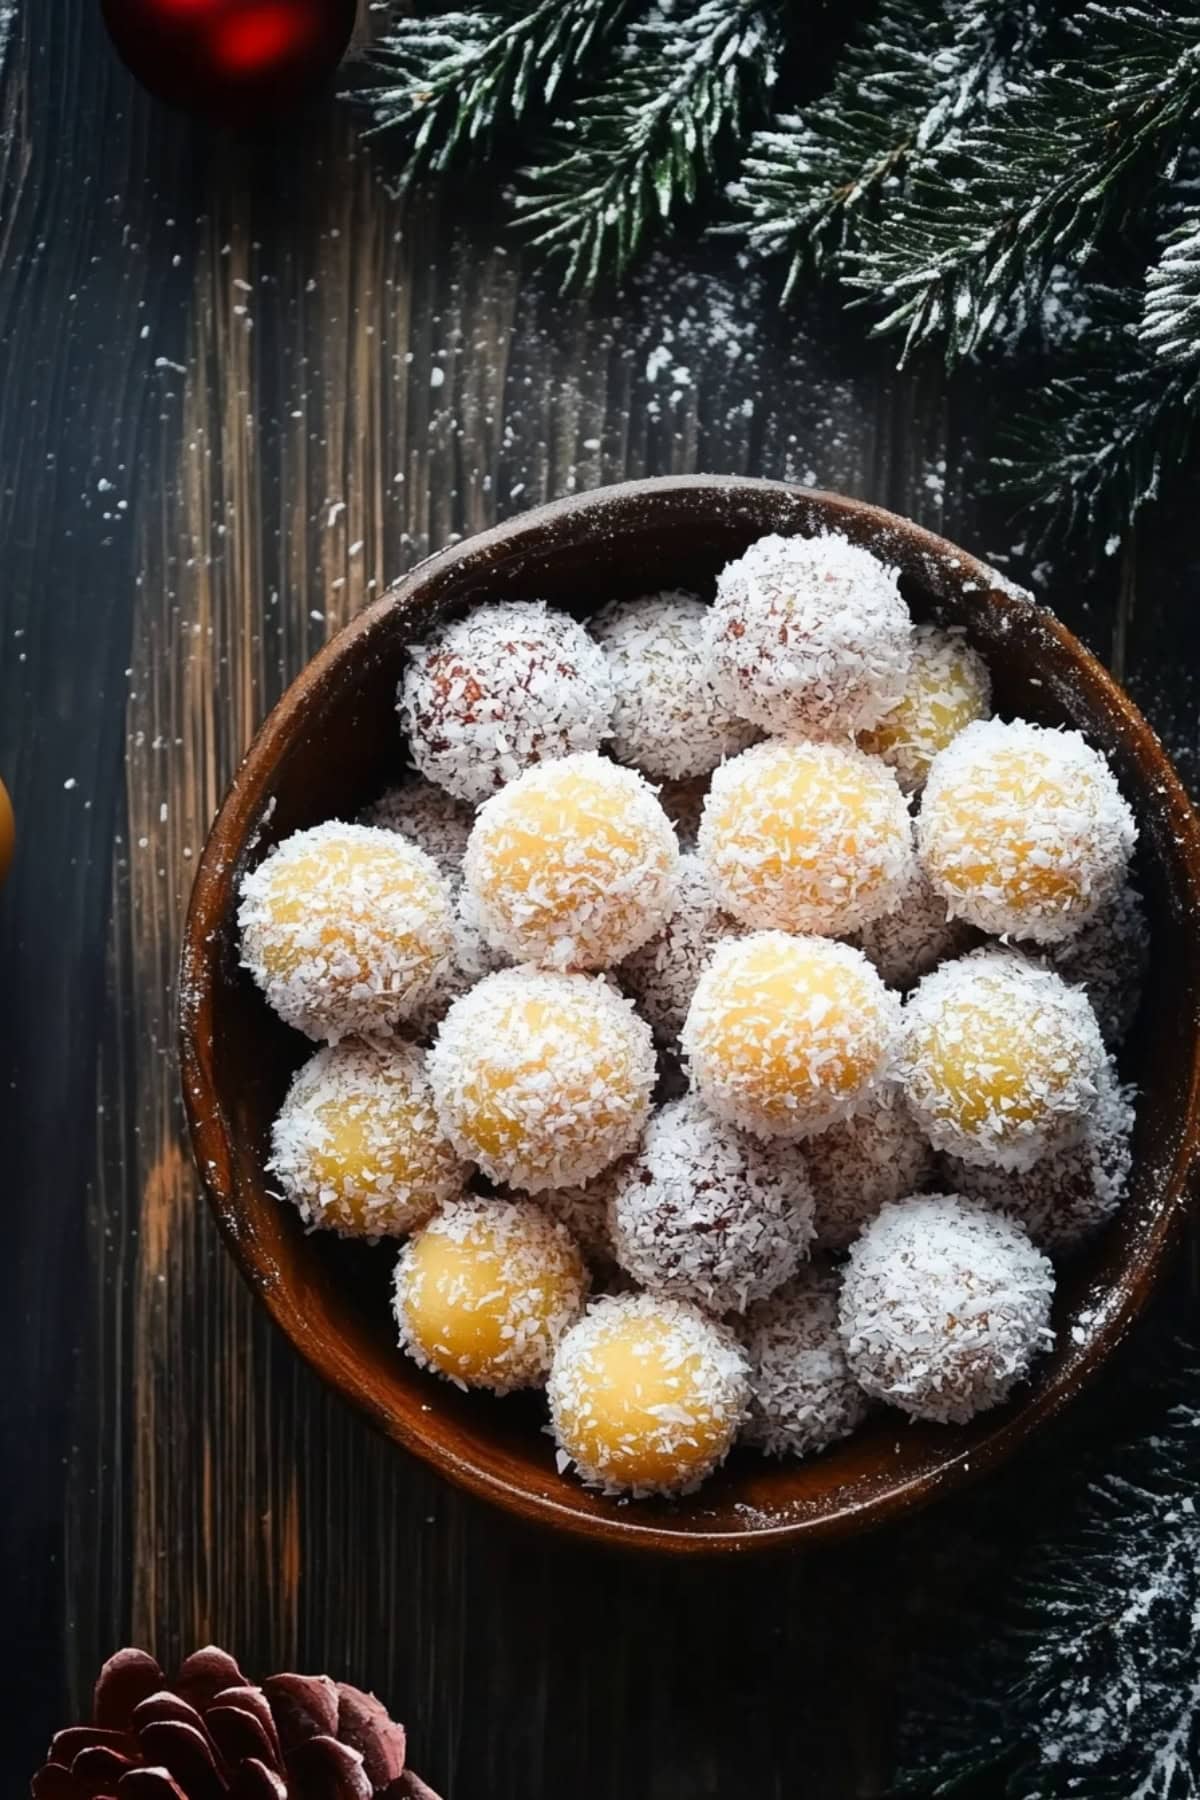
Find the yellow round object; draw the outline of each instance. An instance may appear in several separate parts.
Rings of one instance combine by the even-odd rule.
[[[545,1382],[557,1344],[584,1307],[590,1278],[570,1233],[533,1203],[469,1197],[444,1207],[402,1250],[394,1277],[394,1310],[402,1346],[417,1363],[463,1386],[490,1388],[499,1394]]]
[[[270,1168],[308,1225],[368,1239],[402,1235],[424,1222],[440,1204],[461,1195],[467,1171],[438,1124],[422,1050],[405,1043],[386,1045],[349,1040],[321,1050],[298,1072],[273,1127]]]
[[[1125,875],[1136,835],[1133,819],[1106,761],[1077,732],[1047,729],[1019,721],[988,720],[970,724],[932,764],[918,823],[919,852],[924,869],[954,914],[989,932],[1050,943],[1073,936],[1116,891]]]
[[[522,968],[501,971],[485,979],[449,1009],[430,1056],[430,1074],[442,1125],[461,1154],[478,1163],[492,1180],[530,1192],[585,1183],[634,1146],[647,1119],[657,1070],[650,1028],[603,978],[557,974]]]
[[[689,1304],[646,1295],[627,1295],[600,1299],[565,1337],[557,1352],[548,1387],[553,1427],[561,1455],[570,1460],[585,1483],[613,1491],[632,1491],[635,1495],[680,1493],[694,1489],[726,1458],[749,1402],[748,1366],[743,1352],[728,1332]]]
[[[11,864],[15,842],[15,819],[9,795],[2,781],[0,781],[0,883],[4,880]]]
[[[940,967],[919,984],[905,1008],[900,1073],[909,1107],[934,1146],[974,1164],[1024,1169],[1055,1145],[1075,1137],[1095,1104],[1108,1059],[1094,1012],[1083,990],[1068,986],[1056,973],[1010,950],[986,949]]]
[[[450,966],[453,943],[452,902],[449,887],[430,857],[395,832],[333,821],[292,835],[243,880],[239,913],[243,961],[283,1019],[310,1036],[334,1041],[351,1033],[376,1031],[412,1016],[431,996]]]
[[[717,896],[731,914],[748,926],[836,936],[859,929],[890,910],[916,871],[911,820],[894,774],[881,762],[848,745],[770,741],[750,748],[715,771],[699,834],[699,852]]]
[[[652,790],[640,775],[591,752],[536,766],[503,789],[480,809],[464,860],[464,876],[478,906],[486,937],[514,958],[561,968],[606,968],[631,952],[663,926],[674,908],[679,854],[674,831]]]
[[[899,1030],[900,1004],[860,950],[819,937],[793,937],[780,932],[763,932],[719,945],[697,987],[681,1039],[695,1087],[711,1109],[730,1123],[764,1136],[804,1137],[850,1113],[886,1070]]]
[[[917,792],[925,783],[932,760],[972,721],[986,717],[990,708],[991,686],[987,667],[960,629],[949,630],[928,624],[916,628],[913,639],[913,658],[902,697],[874,727],[858,734],[860,748],[878,757],[894,769],[905,793]]]

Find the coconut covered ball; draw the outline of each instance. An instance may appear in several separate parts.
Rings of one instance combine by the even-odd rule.
[[[885,1206],[852,1247],[844,1275],[839,1310],[839,1327],[852,1373],[866,1393],[920,1419],[960,1423],[1003,1402],[1039,1353],[1051,1347],[1050,1310],[1054,1289],[1053,1267],[1018,1224],[960,1196],[940,1194],[914,1197]]]
[[[629,1493],[636,1497],[692,1492],[724,1461],[741,1425],[748,1402],[748,1364],[734,1335],[693,1306],[660,1296],[637,1294],[597,1298],[559,1344],[547,1388],[560,1472],[573,1465],[582,1482],[611,1494]]]
[[[931,1185],[936,1166],[935,1153],[892,1082],[874,1089],[860,1109],[810,1139],[804,1151],[814,1199],[815,1242],[822,1250],[843,1251],[883,1205]]]
[[[638,773],[591,754],[570,757],[529,771],[481,807],[468,847],[463,870],[487,940],[516,959],[563,968],[606,968],[619,961],[660,929],[674,911],[679,854],[675,835],[652,790]]]
[[[640,1149],[627,1166],[613,1194],[610,1221],[617,1263],[647,1291],[694,1302],[710,1312],[742,1311],[751,1301],[767,1296],[788,1279],[806,1255],[813,1233],[813,1202],[806,1171],[795,1150],[757,1141],[717,1120],[694,1095],[663,1105],[652,1117]]]
[[[866,954],[888,986],[906,991],[923,975],[945,960],[965,953],[979,940],[973,927],[950,914],[947,902],[916,863],[903,886],[894,909],[876,918],[853,934],[852,939]]]
[[[500,1394],[545,1383],[558,1342],[583,1310],[590,1282],[582,1258],[569,1233],[532,1202],[467,1196],[442,1208],[402,1249],[394,1275],[393,1306],[401,1347],[418,1364],[464,1387],[484,1387]]]
[[[608,605],[591,622],[591,629],[607,656],[615,694],[611,750],[617,761],[637,768],[654,780],[675,780],[706,774],[724,758],[748,746],[758,733],[739,717],[719,697],[703,658],[702,639],[709,608],[694,595],[672,590]]]
[[[610,1224],[612,1198],[630,1162],[630,1157],[623,1157],[586,1183],[574,1187],[544,1189],[536,1194],[536,1201],[545,1211],[568,1229],[590,1264],[611,1275],[615,1261]]]
[[[466,1170],[439,1126],[421,1050],[399,1041],[387,1045],[346,1040],[318,1051],[296,1074],[272,1130],[272,1152],[268,1167],[309,1228],[328,1228],[344,1236],[374,1239],[405,1234],[424,1222],[438,1206],[462,1193]]]
[[[910,670],[902,697],[872,728],[859,735],[860,747],[883,760],[894,769],[905,793],[918,792],[925,783],[932,760],[971,722],[989,716],[991,701],[991,681],[986,665],[961,631],[924,623],[914,629]]]
[[[360,815],[359,823],[399,833],[429,855],[453,886],[460,880],[462,862],[474,817],[473,809],[421,777],[415,777],[387,790]]]
[[[1028,1169],[1013,1171],[971,1165],[954,1158],[945,1158],[947,1178],[959,1191],[1020,1222],[1037,1246],[1053,1255],[1068,1254],[1111,1220],[1124,1199],[1132,1166],[1131,1144],[1134,1121],[1133,1089],[1121,1086],[1110,1066],[1101,1078],[1099,1096],[1077,1142],[1049,1151]]]
[[[912,655],[912,620],[899,590],[896,571],[838,533],[822,533],[812,538],[769,536],[760,539],[722,571],[704,632],[708,667],[718,692],[733,711],[772,733],[831,738],[850,737],[880,720],[904,696]]]
[[[620,965],[616,974],[651,1025],[660,1044],[672,1049],[677,1043],[698,979],[717,944],[727,937],[742,935],[743,928],[718,903],[703,865],[695,855],[684,855],[679,862],[676,908],[664,927]]]
[[[751,1306],[739,1330],[750,1364],[750,1408],[742,1439],[770,1455],[803,1457],[817,1453],[855,1431],[867,1413],[867,1398],[851,1373],[838,1328],[839,1276],[824,1262],[804,1266],[778,1293]]]
[[[1112,898],[1072,937],[1041,948],[1045,960],[1068,984],[1083,985],[1094,1008],[1103,1035],[1110,1051],[1122,1045],[1139,1007],[1149,961],[1150,933],[1143,900],[1133,883],[1126,881]]]
[[[242,962],[284,1021],[313,1038],[335,1041],[348,1034],[378,1032],[413,1015],[432,994],[450,967],[453,946],[452,893],[430,856],[399,836],[377,828],[331,821],[289,836],[241,881],[238,918]]]
[[[993,719],[970,724],[932,763],[918,823],[919,855],[931,881],[948,900],[951,911],[986,931],[1050,944],[1070,937],[1092,918],[1123,883],[1137,833],[1133,817],[1104,758],[1077,732]]]
[[[728,1123],[765,1137],[807,1138],[855,1110],[887,1072],[899,1036],[900,1004],[859,950],[826,939],[765,932],[719,944],[697,986],[681,1040],[694,1087],[711,1110]]]
[[[580,623],[538,601],[511,601],[480,606],[446,626],[426,644],[409,646],[409,664],[399,690],[398,709],[414,762],[425,777],[460,800],[478,804],[531,766],[577,752],[597,749],[610,732],[614,694],[605,654]]]
[[[1052,1148],[1077,1139],[1095,1102],[1108,1059],[1095,1015],[1085,993],[1064,983],[1058,975],[1011,950],[983,949],[942,966],[920,981],[905,1009],[898,1072],[909,1105],[934,1147],[978,1165],[1014,1169],[1028,1167]]]
[[[429,1055],[429,1073],[442,1126],[460,1154],[477,1163],[492,1180],[529,1192],[584,1184],[636,1145],[648,1116],[656,1069],[651,1031],[625,999],[602,978],[541,972],[519,967],[490,975],[451,1006]]]
[[[698,850],[717,897],[732,914],[748,926],[836,936],[856,931],[894,907],[913,876],[915,864],[911,819],[894,775],[885,765],[847,744],[770,742],[754,746],[715,771],[701,821]]]

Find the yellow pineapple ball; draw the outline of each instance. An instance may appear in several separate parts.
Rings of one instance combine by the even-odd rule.
[[[917,792],[924,785],[932,760],[969,724],[988,715],[991,701],[991,684],[987,667],[961,631],[928,624],[916,627],[913,639],[913,657],[902,697],[872,728],[858,735],[859,746],[892,766],[905,793]]]
[[[466,1170],[439,1126],[422,1050],[403,1042],[387,1045],[350,1039],[320,1050],[297,1072],[273,1128],[270,1168],[309,1228],[327,1228],[345,1236],[374,1239],[405,1234],[421,1224],[443,1203],[462,1193]]]
[[[764,1137],[804,1138],[849,1115],[887,1071],[899,1033],[901,1005],[860,950],[819,937],[795,937],[779,932],[763,932],[719,945],[698,984],[681,1038],[694,1086],[710,1109],[731,1124]]]
[[[547,1391],[561,1470],[572,1464],[584,1483],[611,1493],[632,1493],[635,1497],[692,1492],[724,1461],[746,1414],[749,1400],[749,1369],[745,1354],[729,1332],[689,1304],[646,1294],[601,1297],[562,1339],[555,1356]]]
[[[1012,950],[984,949],[939,967],[920,982],[905,1007],[898,1071],[909,1107],[935,1148],[975,1165],[1024,1170],[1054,1147],[1071,1143],[1081,1134],[1096,1103],[1108,1061],[1094,1010],[1082,989],[1069,986],[1055,973]]]
[[[431,858],[398,834],[373,827],[331,821],[288,837],[242,880],[238,918],[243,963],[284,1021],[313,1038],[334,1041],[351,1034],[376,1032],[412,1016],[429,999],[450,969],[453,935],[451,891]]]
[[[460,1154],[477,1163],[492,1180],[528,1192],[581,1185],[635,1146],[648,1116],[657,1070],[650,1027],[604,978],[537,971],[526,967],[491,974],[451,1006],[430,1054],[429,1069],[441,1124]]]
[[[655,795],[642,776],[591,752],[567,757],[528,770],[480,808],[464,859],[464,874],[488,941],[514,958],[562,968],[607,968],[635,949],[663,926],[674,908],[679,851],[675,834]]]
[[[581,1256],[568,1231],[534,1203],[469,1196],[443,1207],[402,1249],[394,1276],[393,1305],[401,1346],[414,1361],[463,1387],[483,1387],[499,1393],[544,1385],[558,1341],[584,1308],[590,1280]]]
[[[750,927],[837,936],[857,930],[891,910],[916,870],[911,819],[893,772],[851,745],[771,741],[753,747],[720,766],[714,773],[699,832],[699,853],[719,901],[735,917]]]
[[[918,823],[919,855],[930,880],[948,902],[950,912],[991,933],[1053,943],[1073,936],[1116,892],[1124,880],[1137,833],[1132,814],[1105,759],[1075,731],[1046,728],[1020,721],[988,720],[969,725],[932,763]]]

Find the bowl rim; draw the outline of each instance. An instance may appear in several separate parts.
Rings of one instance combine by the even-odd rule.
[[[708,499],[771,495],[855,521],[880,533],[902,533],[924,559],[953,567],[956,583],[972,582],[984,603],[1030,609],[1103,697],[1118,732],[1142,763],[1153,764],[1162,805],[1174,828],[1178,865],[1193,905],[1200,911],[1200,820],[1158,736],[1122,687],[1059,618],[971,553],[899,514],[855,498],[766,478],[695,474],[646,478],[595,488],[526,510],[421,560],[337,632],[299,672],[260,725],[229,784],[199,857],[183,930],[179,988],[178,1043],[184,1104],[197,1172],[225,1242],[246,1282],[296,1352],[383,1434],[465,1491],[533,1524],[545,1524],[590,1543],[693,1556],[751,1554],[848,1537],[908,1516],[945,1489],[958,1489],[988,1472],[1049,1421],[1099,1372],[1141,1312],[1176,1239],[1194,1194],[1200,1145],[1200,1028],[1193,1032],[1184,1112],[1161,1197],[1123,1268],[1119,1304],[1105,1307],[1089,1342],[1087,1366],[1059,1370],[977,1440],[896,1488],[848,1502],[835,1513],[788,1518],[743,1531],[674,1528],[661,1517],[583,1513],[548,1493],[484,1469],[396,1416],[341,1363],[332,1368],[314,1354],[254,1232],[244,1227],[218,1095],[212,1041],[200,1030],[217,982],[217,958],[209,949],[227,920],[227,874],[263,822],[255,776],[266,776],[327,680],[381,623],[443,575],[478,563],[481,577],[495,557],[528,536],[569,530],[591,514],[612,505],[686,493]]]

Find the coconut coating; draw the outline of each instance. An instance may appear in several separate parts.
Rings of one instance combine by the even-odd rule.
[[[641,1146],[614,1189],[609,1220],[617,1262],[647,1291],[694,1302],[712,1313],[737,1312],[781,1286],[805,1258],[813,1233],[813,1199],[804,1165],[792,1148],[762,1143],[717,1120],[694,1095],[664,1105],[652,1116]]]
[[[1122,1045],[1139,1007],[1149,961],[1150,933],[1144,903],[1138,889],[1127,880],[1112,898],[1074,936],[1041,949],[1047,963],[1069,983],[1084,986],[1092,1003],[1103,1035],[1110,1051]]]
[[[418,1364],[464,1387],[485,1387],[499,1394],[544,1384],[557,1344],[584,1308],[590,1282],[583,1260],[568,1231],[531,1202],[467,1196],[442,1208],[402,1249],[393,1278],[393,1309],[402,1349]]]
[[[467,1170],[439,1127],[422,1051],[401,1041],[385,1044],[349,1039],[320,1050],[296,1073],[272,1130],[272,1153],[268,1166],[308,1226],[370,1240],[401,1235],[423,1223],[440,1204],[461,1195]]]
[[[241,880],[239,914],[242,961],[277,1012],[289,1024],[313,1038],[334,1041],[351,1034],[376,1032],[412,1016],[435,990],[449,969],[454,941],[450,888],[429,856],[402,837],[377,828],[331,821],[291,835]]]
[[[558,1346],[547,1389],[560,1472],[573,1465],[582,1482],[611,1494],[668,1495],[692,1492],[725,1460],[744,1417],[749,1395],[747,1358],[731,1332],[689,1304],[657,1295],[610,1295],[595,1300]]]
[[[589,1263],[611,1275],[615,1259],[610,1227],[610,1214],[612,1198],[630,1162],[630,1157],[623,1157],[586,1183],[573,1187],[545,1189],[536,1195],[536,1202],[570,1231]]]
[[[409,664],[400,686],[397,706],[413,758],[422,775],[459,799],[478,804],[533,765],[576,752],[597,749],[610,732],[614,694],[605,654],[580,623],[538,601],[511,601],[480,606],[446,626],[427,643],[409,646]]]
[[[1027,1170],[1011,1171],[974,1166],[951,1157],[944,1159],[947,1177],[960,1191],[1017,1220],[1039,1247],[1052,1255],[1069,1254],[1110,1220],[1125,1197],[1132,1164],[1131,1140],[1135,1116],[1133,1088],[1122,1086],[1110,1065],[1102,1077],[1098,1099],[1077,1142],[1048,1152]]]
[[[936,890],[919,864],[914,863],[910,876],[902,888],[895,909],[871,921],[852,936],[852,940],[865,952],[887,985],[906,991],[923,975],[943,961],[965,953],[979,941],[976,931],[963,920],[951,916],[945,898]]]
[[[511,958],[488,943],[480,925],[477,907],[473,897],[461,882],[452,885],[455,896],[453,918],[451,963],[438,987],[407,1023],[408,1030],[423,1040],[431,1038],[454,1001],[471,990],[484,976],[509,966]]]
[[[752,1306],[738,1331],[750,1362],[750,1407],[742,1438],[771,1456],[811,1456],[851,1434],[867,1415],[867,1398],[851,1373],[838,1328],[839,1275],[827,1263],[806,1264],[777,1294]]]
[[[746,747],[757,735],[755,728],[735,715],[719,696],[704,662],[702,640],[709,609],[697,596],[676,590],[609,604],[589,622],[607,657],[615,694],[611,750],[617,761],[636,767],[654,780],[673,780],[705,775],[724,758]]]
[[[914,628],[911,666],[902,697],[874,726],[859,736],[861,748],[880,757],[894,769],[905,793],[918,792],[925,783],[932,760],[971,722],[988,716],[991,704],[991,681],[985,662],[968,642],[962,629],[925,624]]]
[[[804,1151],[814,1198],[815,1241],[821,1250],[843,1251],[883,1205],[931,1185],[936,1167],[935,1153],[893,1082],[876,1088],[858,1110],[810,1139]]]
[[[414,777],[387,790],[360,815],[359,823],[396,832],[407,838],[430,856],[453,887],[461,878],[461,867],[474,818],[474,810],[422,777]]]
[[[858,949],[825,939],[767,932],[719,944],[698,984],[681,1039],[695,1089],[719,1118],[761,1136],[808,1137],[855,1110],[887,1072],[900,1032],[900,1004]]]
[[[715,771],[701,821],[699,852],[719,901],[747,926],[835,936],[849,934],[892,909],[913,877],[915,855],[909,810],[892,771],[851,745],[770,741],[750,748]]]
[[[949,903],[951,911],[988,932],[1050,943],[1069,937],[1090,920],[1124,882],[1136,835],[1132,814],[1105,759],[1078,732],[994,719],[969,724],[932,763],[918,822],[919,855],[929,877]]]
[[[851,1371],[866,1393],[923,1420],[960,1423],[1003,1402],[1037,1356],[1054,1342],[1049,1322],[1054,1286],[1053,1266],[1020,1225],[960,1195],[922,1195],[886,1205],[851,1248],[839,1300],[839,1326]]]
[[[602,978],[516,968],[490,975],[451,1006],[430,1052],[429,1073],[442,1126],[460,1154],[477,1163],[492,1180],[529,1192],[584,1184],[636,1145],[649,1113],[656,1070],[651,1031],[625,999]]]
[[[850,737],[880,720],[903,696],[911,662],[913,627],[908,607],[900,595],[896,571],[839,533],[822,533],[812,538],[765,536],[722,571],[704,634],[708,666],[719,692],[734,711],[772,733],[819,737]]]
[[[659,932],[620,964],[617,975],[649,1021],[659,1042],[670,1049],[676,1046],[697,982],[717,944],[727,937],[741,935],[744,928],[719,905],[702,862],[693,854],[680,858],[675,912]]]
[[[652,790],[640,775],[595,754],[568,757],[526,772],[480,809],[465,856],[464,873],[488,941],[517,959],[562,968],[606,968],[619,961],[660,929],[674,911],[679,854],[676,837]]]
[[[1077,1139],[1096,1100],[1107,1057],[1095,1015],[1085,993],[1015,951],[987,948],[941,966],[921,981],[905,1008],[898,1072],[909,1106],[935,1148],[979,1165],[1013,1169],[1029,1167],[1052,1147]]]

